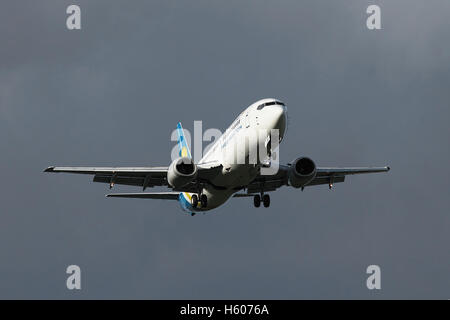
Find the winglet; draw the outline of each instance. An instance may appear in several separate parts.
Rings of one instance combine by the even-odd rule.
[[[181,122],[178,122],[177,127],[178,138],[179,150],[179,156],[181,157],[185,157],[192,158],[191,155],[189,147],[186,140],[184,132],[182,127]]]
[[[47,168],[43,171],[46,172],[54,172],[54,168],[56,167],[53,166],[51,166]]]

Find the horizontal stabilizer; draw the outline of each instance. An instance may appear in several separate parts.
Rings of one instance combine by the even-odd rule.
[[[132,198],[151,199],[174,200],[178,199],[180,193],[178,192],[164,192],[146,193],[143,192],[139,193],[123,193],[107,194],[106,197],[128,198]]]

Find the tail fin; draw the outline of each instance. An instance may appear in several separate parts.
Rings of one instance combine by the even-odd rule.
[[[192,158],[190,150],[186,140],[182,126],[180,122],[177,125],[178,140],[179,150],[179,156],[181,157],[185,157]]]

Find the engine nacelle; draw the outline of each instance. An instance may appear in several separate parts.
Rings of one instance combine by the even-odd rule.
[[[194,163],[192,159],[186,157],[182,157],[177,159],[173,161],[169,167],[167,174],[167,180],[170,186],[176,189],[184,186],[194,180],[197,176],[197,167]]]
[[[291,164],[291,168],[289,174],[289,184],[295,188],[299,188],[304,186],[310,182],[315,178],[316,174],[316,166],[314,162],[310,158],[304,157],[299,157]]]

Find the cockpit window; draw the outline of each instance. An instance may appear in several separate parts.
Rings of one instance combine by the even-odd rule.
[[[257,110],[261,110],[262,109],[266,106],[277,105],[285,106],[286,105],[282,102],[278,101],[272,101],[270,102],[269,102],[262,104],[257,107]]]

